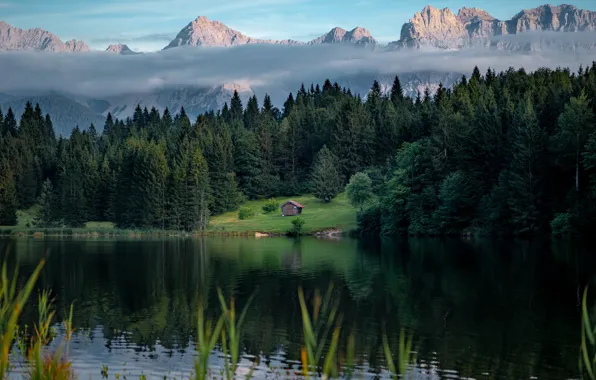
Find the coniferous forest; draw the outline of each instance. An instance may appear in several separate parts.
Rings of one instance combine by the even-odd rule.
[[[18,124],[11,109],[0,115],[0,225],[15,225],[16,211],[38,204],[41,210],[35,224],[41,227],[80,226],[89,221],[111,221],[119,228],[147,228],[194,231],[206,229],[210,216],[237,209],[244,200],[313,193],[323,201],[331,201],[357,172],[360,179],[368,176],[374,199],[362,207],[358,219],[360,233],[379,235],[436,235],[478,233],[505,235],[542,234],[586,234],[596,227],[596,64],[574,73],[567,69],[542,69],[532,73],[513,69],[499,73],[489,69],[484,75],[478,69],[449,90],[441,86],[433,95],[428,90],[414,99],[405,97],[397,76],[389,94],[384,94],[376,81],[365,101],[330,81],[290,94],[280,111],[266,95],[261,105],[255,96],[244,106],[237,93],[223,109],[190,120],[183,108],[178,115],[137,107],[132,119],[117,120],[108,115],[101,134],[92,124],[85,131],[75,128],[69,138],[55,138],[51,119],[38,107],[28,103]]]

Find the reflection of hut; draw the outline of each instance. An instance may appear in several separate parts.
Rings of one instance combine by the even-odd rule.
[[[282,216],[293,216],[300,215],[304,206],[292,200],[291,200],[283,204],[282,204],[281,208],[282,212]]]

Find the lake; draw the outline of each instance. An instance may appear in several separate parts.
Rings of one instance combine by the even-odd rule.
[[[76,333],[69,356],[80,378],[99,378],[102,365],[107,366],[111,380],[117,373],[132,379],[143,374],[150,378],[189,376],[195,352],[197,293],[208,294],[207,313],[215,315],[219,310],[217,288],[234,297],[240,310],[254,291],[256,295],[248,310],[243,333],[243,368],[250,368],[257,357],[256,378],[285,377],[299,371],[302,327],[297,290],[301,286],[308,297],[318,288],[323,293],[332,282],[343,320],[343,331],[354,333],[359,372],[365,377],[386,376],[381,340],[383,328],[387,331],[391,345],[396,346],[401,327],[413,332],[417,357],[416,372],[420,378],[460,378],[561,379],[578,377],[581,293],[585,285],[595,285],[596,263],[590,244],[577,242],[413,239],[381,241],[268,238],[220,238],[152,240],[128,240],[26,239],[0,240],[0,250],[12,266],[18,261],[21,276],[30,273],[42,257],[48,257],[38,286],[52,289],[60,319],[73,301]],[[215,368],[223,363],[216,351],[210,358]],[[29,310],[22,318],[32,321],[35,315]]]

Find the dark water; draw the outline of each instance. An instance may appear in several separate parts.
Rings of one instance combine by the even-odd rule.
[[[233,295],[241,308],[254,290],[258,292],[248,312],[244,333],[244,369],[259,356],[258,377],[285,377],[299,367],[302,330],[297,290],[302,285],[307,295],[318,289],[325,290],[331,281],[339,293],[344,330],[355,332],[360,369],[365,377],[379,376],[384,368],[380,339],[383,323],[394,345],[403,326],[413,331],[419,372],[421,378],[538,379],[578,378],[578,351],[580,327],[580,293],[584,286],[596,283],[596,265],[589,243],[427,240],[369,242],[352,240],[214,238],[202,240],[38,240],[32,239],[0,240],[0,252],[9,251],[8,262],[14,264],[17,259],[23,275],[31,271],[43,255],[49,257],[39,284],[54,291],[59,317],[72,301],[76,302],[74,323],[78,333],[72,345],[70,357],[81,378],[100,377],[101,365],[107,365],[112,379],[117,372],[136,379],[142,373],[150,377],[188,377],[194,354],[197,292],[209,294],[208,313],[219,312],[216,289],[221,287],[226,295]],[[221,358],[216,353],[211,358],[215,366],[221,365]],[[34,318],[30,312],[24,318]]]

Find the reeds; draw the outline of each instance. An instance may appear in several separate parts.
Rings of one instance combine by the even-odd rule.
[[[2,336],[0,343],[0,380],[7,378],[10,365],[10,351],[16,339],[16,345],[25,361],[22,366],[26,367],[25,377],[32,380],[72,380],[75,376],[68,358],[70,344],[74,331],[72,319],[74,308],[72,304],[63,325],[64,329],[62,340],[51,353],[47,347],[56,339],[53,324],[56,312],[50,291],[42,291],[38,296],[37,303],[38,319],[30,330],[26,325],[20,330],[18,323],[23,307],[29,298],[46,261],[42,260],[21,290],[17,291],[17,270],[10,279],[5,264],[2,268],[0,287],[0,324]],[[340,299],[332,284],[323,295],[316,289],[308,301],[302,288],[297,291],[301,312],[303,340],[301,351],[302,374],[306,377],[315,376],[325,379],[341,376],[351,378],[355,367],[355,338],[353,334],[348,335],[342,357],[346,361],[340,364],[339,355],[343,316],[338,312]],[[236,377],[242,349],[242,333],[247,312],[256,294],[250,296],[242,310],[238,315],[234,297],[227,301],[219,288],[217,292],[221,314],[214,318],[206,318],[204,298],[199,298],[197,321],[197,356],[194,362],[194,372],[190,379],[203,380],[212,376],[209,359],[215,349],[220,348],[224,358],[224,367],[220,372],[223,378],[230,380]],[[383,333],[383,348],[388,369],[396,376],[405,374],[408,366],[415,358],[411,355],[412,335],[407,338],[402,329],[396,360],[392,354],[387,336]],[[587,340],[593,345],[596,331],[588,329]],[[244,378],[250,378],[256,366],[256,361]],[[593,380],[595,357],[589,370]],[[102,376],[107,377],[107,367],[103,367]],[[586,348],[586,339],[581,346]],[[586,312],[584,293],[584,311]],[[584,331],[582,323],[582,336]]]
[[[29,365],[28,378],[32,380],[67,380],[75,377],[68,358],[69,343],[73,333],[72,322],[73,307],[71,304],[69,316],[64,322],[65,330],[64,339],[58,346],[53,353],[44,352],[44,348],[49,345],[55,336],[51,328],[55,312],[53,301],[50,297],[50,292],[46,290],[38,296],[38,307],[39,321],[34,327],[35,334],[32,338],[30,347],[28,351],[27,358]]]
[[[584,290],[582,300],[581,340],[579,365],[580,373],[583,377],[585,371],[589,379],[596,380],[596,327],[591,324],[590,318],[587,307],[587,294],[588,290],[586,286]]]
[[[302,348],[301,358],[303,371],[303,375],[308,378],[311,373],[316,372],[323,357],[325,358],[322,368],[322,378],[337,377],[336,355],[341,328],[342,316],[338,315],[339,297],[333,297],[333,285],[331,284],[323,297],[316,289],[312,303],[312,310],[310,311],[306,304],[304,293],[302,288],[298,288],[298,295],[300,304],[302,320],[304,344]],[[327,352],[323,355],[329,339],[329,335],[332,329],[331,340],[327,348]]]
[[[65,322],[65,336],[64,340],[53,353],[44,352],[44,348],[53,340],[55,336],[52,326],[55,311],[49,291],[43,291],[38,296],[38,320],[34,325],[31,338],[28,334],[28,327],[20,329],[18,324],[20,315],[34,288],[34,286],[46,261],[42,259],[21,290],[17,292],[16,287],[18,276],[18,269],[14,271],[12,278],[7,275],[6,263],[2,268],[0,291],[0,320],[2,331],[2,339],[0,343],[0,379],[6,379],[10,368],[10,352],[16,337],[17,341],[17,347],[26,359],[27,372],[26,377],[32,380],[65,380],[75,378],[68,357],[69,344],[73,331],[72,322],[73,308],[71,304],[69,316]]]
[[[8,277],[6,263],[2,267],[0,290],[0,319],[2,338],[0,342],[0,379],[5,379],[9,368],[9,355],[17,329],[18,321],[24,305],[25,305],[31,293],[38,278],[45,261],[41,260],[23,288],[17,292],[16,286],[18,275],[18,269],[15,269],[12,279]]]
[[[219,288],[218,295],[225,323],[221,333],[222,350],[224,355],[224,359],[225,367],[224,371],[227,379],[232,379],[236,373],[240,357],[240,347],[242,327],[248,308],[254,297],[255,293],[250,296],[237,321],[236,320],[236,315],[235,302],[233,296],[228,307],[222,292]],[[246,377],[251,377],[254,367],[253,367]],[[230,359],[228,362],[228,348]]]

